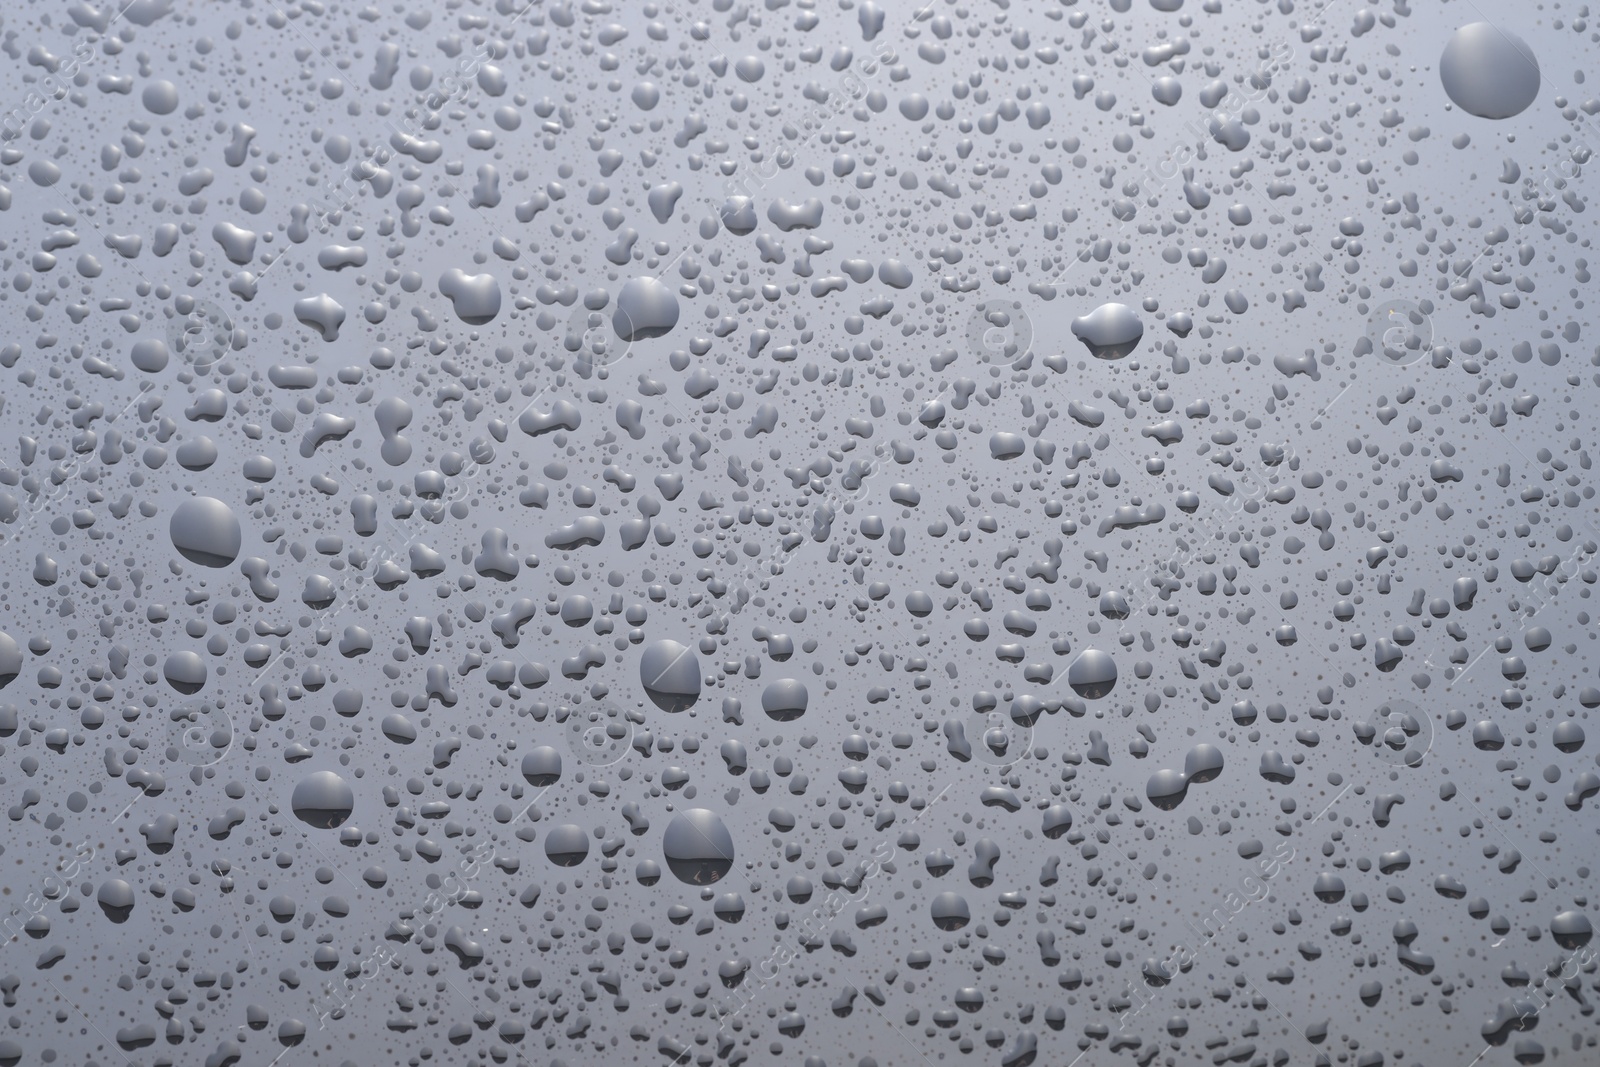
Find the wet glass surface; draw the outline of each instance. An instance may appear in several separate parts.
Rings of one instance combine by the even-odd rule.
[[[1600,346],[1588,310],[1600,104],[1588,88],[1597,35],[1586,6],[1210,0],[329,3],[39,2],[4,11],[0,120],[0,784],[7,819],[0,843],[0,1064],[584,1065],[1460,1067],[1597,1062],[1590,884],[1596,850],[1595,607],[1600,531],[1588,428],[1600,396]]]

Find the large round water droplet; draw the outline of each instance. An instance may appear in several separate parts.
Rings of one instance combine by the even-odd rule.
[[[174,511],[169,524],[169,534],[174,547],[190,561],[209,567],[220,568],[229,566],[238,556],[242,543],[242,531],[239,521],[227,504],[215,498],[202,496],[188,499]]]
[[[731,835],[721,818],[708,809],[694,808],[679,813],[673,818],[663,836],[663,853],[669,868],[680,881],[693,885],[710,885],[722,879],[733,866],[734,848]]]
[[[151,112],[157,115],[166,115],[172,113],[179,105],[179,94],[173,82],[163,79],[150,81],[143,89],[142,98],[145,107]]]
[[[545,839],[545,852],[548,859],[557,866],[570,867],[579,865],[587,858],[589,850],[588,836],[583,827],[575,824],[564,824],[553,829]]]
[[[562,764],[559,752],[551,746],[538,746],[522,757],[521,772],[528,782],[536,786],[547,786],[555,784],[561,778]]]
[[[943,892],[936,896],[930,905],[929,912],[934,923],[940,930],[951,931],[960,929],[967,925],[971,917],[970,908],[966,900],[956,892]]]
[[[1580,724],[1571,720],[1567,720],[1560,723],[1553,729],[1551,739],[1555,747],[1564,753],[1572,753],[1582,748],[1585,740],[1585,734]]]
[[[1345,883],[1341,877],[1330,872],[1321,872],[1313,882],[1312,893],[1325,903],[1335,903],[1342,899],[1345,893]]]
[[[653,702],[661,709],[668,712],[681,712],[693,706],[702,690],[698,657],[694,651],[672,640],[660,640],[652,644],[645,650],[640,662],[641,683]]]
[[[190,696],[205,687],[208,672],[206,664],[197,653],[190,651],[182,651],[170,655],[164,663],[163,670],[167,682],[176,690]]]
[[[502,303],[502,295],[497,280],[490,274],[469,275],[459,269],[451,269],[442,274],[439,281],[439,288],[442,294],[451,299],[456,315],[464,322],[471,325],[483,325],[493,320],[499,313]]]
[[[295,815],[305,823],[314,827],[328,829],[337,827],[347,820],[353,812],[354,796],[352,787],[338,774],[330,771],[318,771],[309,775],[297,784],[291,797],[291,807]]]
[[[1442,54],[1439,65],[1440,78],[1446,93],[1457,106],[1475,116],[1490,119],[1503,119],[1518,115],[1537,98],[1541,80],[1539,64],[1530,47],[1517,35],[1487,22],[1475,22],[1459,28],[1451,37]]]
[[[1073,824],[1073,816],[1071,807],[1065,803],[1051,805],[1044,811],[1042,826],[1042,831],[1046,837],[1053,840],[1065,835],[1071,828]]]
[[[782,679],[769,684],[762,693],[762,706],[765,713],[773,719],[782,722],[792,721],[802,716],[807,709],[809,698],[808,690],[803,683],[795,679]]]
[[[1083,652],[1068,670],[1067,679],[1069,686],[1081,697],[1088,699],[1097,699],[1108,695],[1115,687],[1118,676],[1117,668],[1113,658],[1109,653],[1091,648]]]

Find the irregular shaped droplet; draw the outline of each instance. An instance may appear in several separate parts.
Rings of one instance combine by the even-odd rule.
[[[776,198],[768,205],[767,218],[781,231],[788,232],[798,229],[815,229],[822,224],[824,208],[822,201],[816,198],[810,198],[799,204],[792,204],[782,198]]]
[[[317,414],[307,432],[302,436],[300,450],[301,456],[308,459],[313,457],[324,442],[341,440],[356,429],[357,423],[355,419],[336,415],[329,411],[322,411]]]
[[[494,276],[489,273],[470,275],[459,269],[451,269],[444,272],[439,279],[439,288],[442,294],[451,300],[456,316],[469,325],[481,325],[492,321],[501,310],[502,296],[500,287]]]
[[[1095,357],[1106,360],[1120,359],[1135,351],[1142,337],[1144,330],[1143,323],[1133,309],[1125,305],[1113,302],[1104,304],[1089,314],[1074,319],[1071,324],[1072,333],[1083,341]]]
[[[747,196],[734,195],[727,198],[718,209],[718,216],[730,232],[738,236],[743,236],[753,232],[759,223],[753,200]]]
[[[412,421],[413,413],[409,404],[401,397],[387,397],[378,403],[374,415],[383,439],[380,455],[386,463],[395,466],[405,463],[412,454],[411,442],[400,432]]]
[[[525,433],[531,436],[538,436],[560,430],[575,430],[582,424],[581,410],[565,399],[556,399],[548,413],[536,411],[531,405],[522,412],[518,418],[518,426]]]
[[[294,313],[298,321],[319,331],[324,341],[331,342],[338,339],[340,328],[346,319],[346,310],[328,294],[324,293],[317,296],[304,298],[294,304]]]
[[[131,915],[135,905],[135,889],[128,881],[119,878],[108,880],[101,885],[96,895],[97,902],[108,919],[117,924],[126,922]]]
[[[684,192],[683,184],[674,181],[659,184],[651,188],[647,195],[647,205],[658,222],[664,224],[670,221],[672,213]]]

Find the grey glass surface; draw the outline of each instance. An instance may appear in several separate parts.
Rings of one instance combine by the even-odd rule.
[[[0,82],[0,556],[1,1064],[457,1064],[868,1067],[963,1064],[1452,1067],[1598,1063],[1590,891],[1599,830],[1594,595],[1600,535],[1588,426],[1600,397],[1600,346],[1588,313],[1600,103],[1587,86],[1599,39],[1584,5],[1253,0],[700,0],[385,4],[41,0],[4,9]]]

